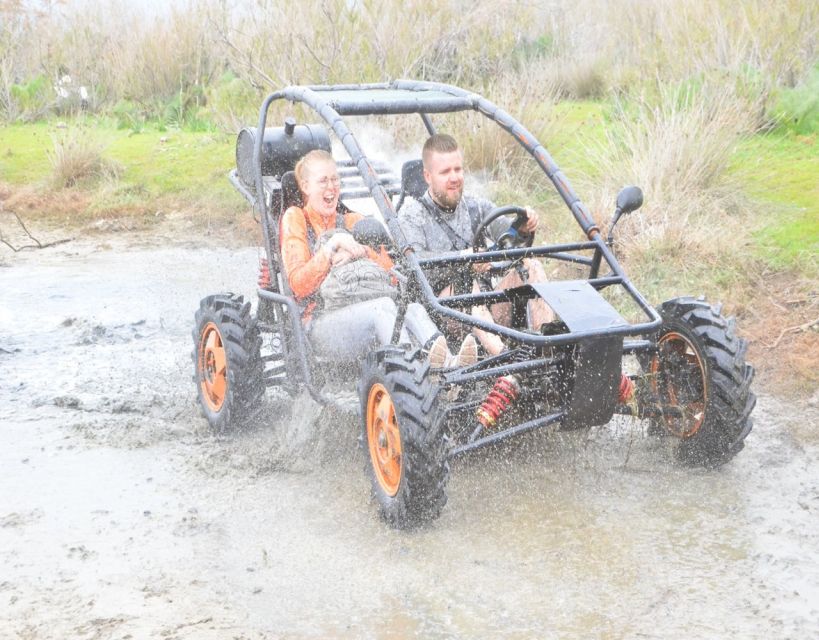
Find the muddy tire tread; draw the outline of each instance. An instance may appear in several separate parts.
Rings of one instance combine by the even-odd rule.
[[[370,387],[375,382],[381,382],[390,392],[401,432],[402,444],[402,477],[397,496],[389,497],[379,489],[367,451],[367,468],[372,480],[373,495],[379,506],[380,514],[391,526],[401,529],[413,528],[437,518],[446,503],[446,486],[449,474],[449,467],[444,454],[443,421],[439,419],[438,396],[441,388],[430,378],[429,366],[420,350],[407,350],[397,347],[384,347],[369,355],[364,364],[359,392],[361,403],[363,442],[366,448],[367,433],[366,416],[366,405]]]
[[[193,353],[194,375],[201,412],[208,420],[212,429],[219,433],[243,428],[257,417],[261,409],[265,390],[264,377],[264,365],[260,353],[262,341],[255,318],[250,313],[251,305],[240,295],[227,293],[208,296],[200,301],[200,306],[195,315],[195,328],[193,332],[194,348]],[[228,363],[227,371],[228,381],[223,408],[217,413],[212,412],[203,402],[199,386],[198,349],[201,328],[209,321],[215,321],[222,335]]]
[[[685,462],[710,467],[720,466],[728,461],[743,448],[745,439],[752,429],[753,422],[750,416],[757,400],[750,387],[755,371],[751,365],[746,363],[747,341],[737,336],[735,319],[721,317],[721,305],[710,306],[703,298],[684,297],[666,301],[658,310],[663,319],[663,329],[680,330],[691,337],[702,356],[706,371],[706,401],[705,420],[698,432],[680,443],[679,455]]]

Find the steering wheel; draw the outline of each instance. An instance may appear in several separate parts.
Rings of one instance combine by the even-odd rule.
[[[486,230],[492,222],[501,217],[514,214],[516,217],[507,230],[502,233],[488,250],[501,250],[513,248],[531,247],[534,239],[534,234],[520,231],[528,219],[527,210],[523,207],[512,205],[494,208],[485,219],[481,221],[473,235],[472,242],[473,251],[477,252],[481,246],[481,241]],[[508,270],[516,261],[506,261],[492,264],[492,271],[496,272]]]

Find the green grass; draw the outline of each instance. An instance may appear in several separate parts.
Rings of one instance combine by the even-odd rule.
[[[31,124],[19,124],[0,127],[0,179],[9,183],[19,185],[38,182],[42,181],[50,175],[51,167],[46,152],[54,147],[50,136],[54,131],[53,126],[45,122],[39,122]]]
[[[582,101],[561,101],[555,105],[554,116],[558,123],[556,129],[549,138],[540,138],[541,142],[547,149],[564,172],[582,172],[595,175],[595,168],[584,151],[589,147],[606,143],[605,121],[608,104],[604,102]]]
[[[205,194],[218,200],[223,200],[234,191],[224,176],[234,164],[234,138],[226,135],[175,130],[162,131],[147,126],[140,133],[116,128],[112,121],[84,121],[66,121],[69,127],[83,127],[86,133],[102,143],[104,157],[120,163],[124,169],[119,182],[123,190],[142,193],[147,197],[156,197],[189,194]],[[46,184],[52,170],[47,154],[53,149],[53,138],[59,136],[64,130],[56,128],[56,121],[0,127],[0,179],[13,185]]]
[[[759,204],[760,215],[759,226],[752,234],[757,252],[775,267],[793,267],[806,266],[819,255],[819,149],[816,136],[802,136],[778,132],[766,135],[758,135],[744,141],[734,156],[731,171],[743,184],[748,195]]]
[[[122,180],[127,183],[144,186],[152,195],[177,194],[189,191],[204,191],[218,195],[232,190],[225,177],[228,170],[235,164],[234,153],[234,141],[226,136],[215,136],[209,133],[196,133],[181,131],[168,131],[162,132],[148,130],[135,134],[119,130],[115,132],[109,146],[110,157],[124,165],[125,169]]]
[[[815,136],[801,136],[781,131],[751,137],[742,142],[732,160],[730,173],[742,183],[748,196],[757,203],[760,214],[752,235],[754,251],[776,268],[804,268],[819,255],[819,147]],[[178,130],[164,130],[158,125],[148,125],[139,132],[118,128],[112,119],[67,121],[68,127],[80,127],[104,145],[103,156],[122,164],[123,171],[113,197],[125,200],[147,200],[169,196],[180,196],[200,205],[241,209],[243,203],[226,179],[226,172],[234,166],[234,137],[226,135]],[[595,176],[596,168],[585,150],[595,145],[605,144],[606,102],[562,101],[555,106],[552,118],[559,126],[549,128],[549,133],[534,131],[570,179],[580,175]],[[64,132],[54,121],[0,126],[0,180],[14,185],[35,184],[46,185],[52,170],[47,154],[53,149],[53,138]]]

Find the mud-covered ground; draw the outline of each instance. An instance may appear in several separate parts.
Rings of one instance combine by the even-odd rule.
[[[454,466],[444,516],[427,528],[411,533],[391,531],[376,518],[357,440],[357,416],[321,410],[304,397],[289,403],[271,397],[265,421],[250,432],[218,439],[209,433],[196,408],[190,356],[193,313],[201,296],[222,291],[252,292],[258,250],[181,245],[159,236],[74,242],[39,251],[0,256],[0,638],[346,638],[531,637],[806,638],[819,636],[819,411],[759,393],[755,428],[737,459],[716,472],[677,467],[662,442],[645,438],[627,421],[586,432],[532,436],[515,447],[460,461]]]

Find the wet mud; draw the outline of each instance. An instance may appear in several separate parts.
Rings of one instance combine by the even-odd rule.
[[[790,403],[760,392],[755,427],[739,457],[718,471],[685,469],[675,463],[665,441],[644,437],[640,425],[625,420],[587,431],[531,435],[510,446],[462,460],[453,466],[448,503],[440,520],[417,532],[394,532],[378,520],[369,493],[355,412],[322,410],[305,397],[290,400],[270,395],[262,423],[243,433],[218,438],[209,432],[195,405],[191,359],[193,314],[203,296],[224,291],[252,294],[258,250],[162,244],[130,239],[75,242],[43,251],[4,256],[0,268],[0,630],[1,638],[447,638],[451,637],[802,638],[819,636],[819,416],[815,407]]]

